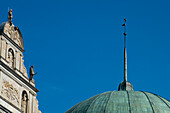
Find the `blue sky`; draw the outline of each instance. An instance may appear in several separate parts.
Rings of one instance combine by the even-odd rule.
[[[170,86],[169,88],[170,72],[170,37],[169,33],[170,27],[169,0],[88,0],[18,0],[2,0],[0,10],[0,23],[7,21],[8,6],[13,9],[13,21],[14,25],[19,27],[22,33],[24,41],[24,47],[25,51],[24,55],[25,65],[28,70],[31,65],[34,65],[34,70],[39,73],[35,77],[36,86],[40,91],[37,97],[39,101],[39,108],[44,113],[63,113],[74,105],[95,95],[103,92],[117,90],[119,84],[123,79],[123,30],[122,26],[124,17],[127,18],[127,40],[128,74],[128,79],[133,85],[135,91],[148,91],[159,95],[169,100]]]

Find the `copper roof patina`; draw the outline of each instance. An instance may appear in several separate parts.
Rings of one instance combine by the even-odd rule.
[[[126,29],[126,19],[124,19],[124,23],[125,22],[122,26],[124,26],[124,81],[121,82],[119,86],[118,91],[111,91],[107,92],[94,96],[89,99],[82,102],[74,106],[65,113],[170,113],[170,101],[167,100],[155,94],[150,93],[148,92],[138,91],[134,91],[133,88],[132,84],[128,81],[127,80],[127,61],[126,42],[126,34],[127,36]]]
[[[67,111],[65,112],[68,113],[170,113],[170,102],[167,100],[159,96],[148,92],[138,91],[109,91],[92,97],[91,98],[80,103],[76,105]]]

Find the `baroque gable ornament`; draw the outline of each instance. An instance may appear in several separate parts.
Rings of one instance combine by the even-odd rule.
[[[6,22],[4,26],[3,32],[10,38],[19,46],[23,49],[23,41],[21,33],[18,27],[14,27],[13,23],[11,26],[9,22]]]
[[[24,64],[23,54],[24,50],[23,40],[21,32],[19,28],[15,26],[14,25],[12,21],[13,17],[12,13],[12,9],[10,9],[8,13],[8,20],[7,22],[3,22],[0,26],[0,54],[1,59],[0,60],[1,64],[0,65],[0,82],[1,80],[0,87],[0,93],[2,100],[1,98],[0,105],[0,113],[7,113],[11,112],[16,113],[41,113],[38,108],[38,102],[36,98],[37,93],[40,90],[36,89],[33,77],[35,74],[33,68],[31,70],[30,75],[32,76],[28,77],[28,75],[27,70]]]
[[[1,24],[0,28],[0,32],[4,33],[6,35],[11,39],[20,47],[24,50],[23,40],[22,35],[18,27],[15,27],[12,21],[13,17],[12,13],[12,9],[10,9],[8,13],[8,22],[5,22]]]

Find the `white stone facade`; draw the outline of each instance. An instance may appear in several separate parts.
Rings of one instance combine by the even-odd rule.
[[[37,92],[39,91],[35,88],[35,84],[31,81],[29,80],[28,76],[27,71],[24,65],[23,55],[24,49],[22,37],[21,33],[18,27],[14,27],[14,24],[10,25],[9,22],[5,22],[1,24],[0,29],[0,113],[6,113],[10,112],[15,113],[41,113],[38,108],[38,102],[36,98]]]

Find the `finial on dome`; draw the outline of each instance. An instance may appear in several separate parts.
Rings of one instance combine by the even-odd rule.
[[[124,24],[122,25],[124,28],[124,34],[123,32],[124,36],[124,80],[126,83],[127,79],[127,59],[126,46],[126,34],[127,36],[126,29],[126,19],[124,19]]]
[[[12,9],[10,9],[8,13],[8,21],[10,25],[12,25],[12,21],[13,17],[12,13]]]
[[[127,58],[126,45],[126,34],[127,36],[126,29],[126,19],[124,19],[124,24],[122,25],[124,28],[124,34],[123,32],[124,36],[124,81],[121,82],[118,89],[120,91],[125,91],[129,90],[133,91],[133,87],[131,83],[127,81]]]

